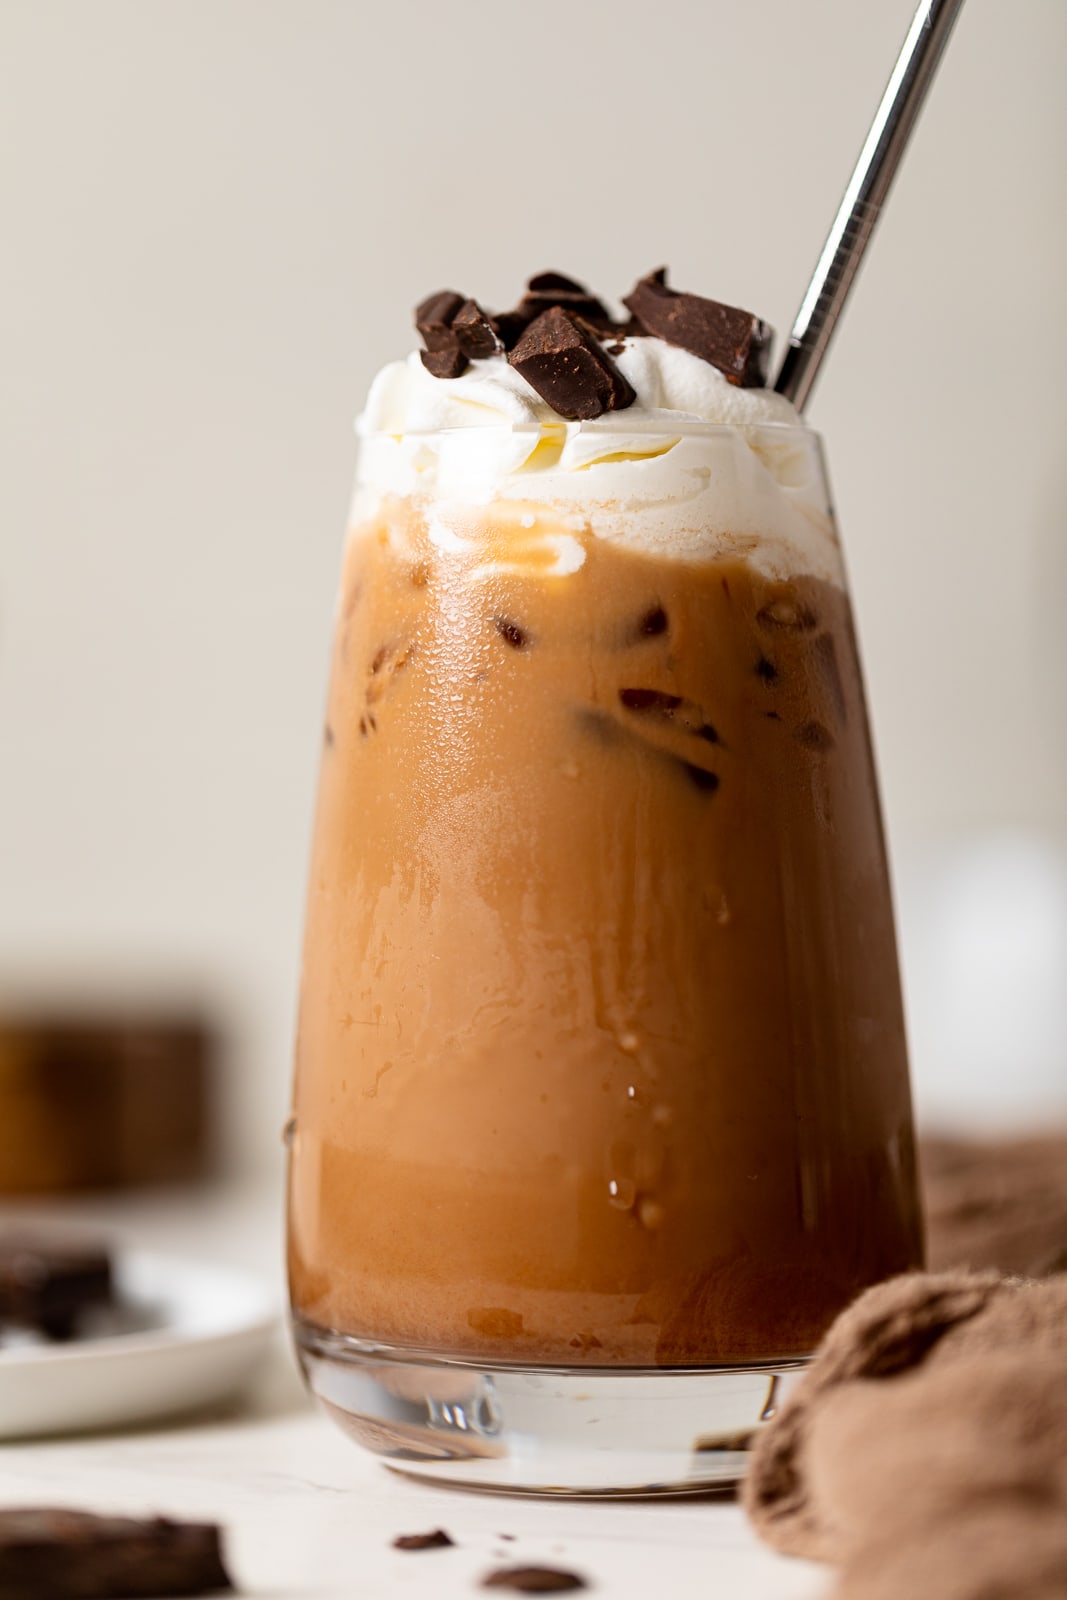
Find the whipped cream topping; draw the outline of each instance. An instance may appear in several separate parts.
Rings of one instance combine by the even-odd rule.
[[[741,550],[768,576],[783,578],[800,571],[841,583],[841,557],[826,497],[818,443],[789,401],[771,390],[737,387],[709,363],[656,337],[630,337],[612,358],[638,394],[634,405],[587,422],[567,422],[501,357],[473,361],[458,379],[435,379],[416,354],[386,366],[376,377],[356,428],[362,439],[356,518],[369,514],[368,497],[387,493],[434,498],[447,523],[449,510],[515,500],[549,509],[560,528],[613,540],[666,558],[704,559]],[[574,571],[573,558],[557,570]]]

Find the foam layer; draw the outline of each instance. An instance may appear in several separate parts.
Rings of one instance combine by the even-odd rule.
[[[656,338],[627,338],[615,360],[638,394],[633,407],[584,423],[567,423],[501,358],[475,361],[460,379],[440,380],[428,374],[417,354],[383,368],[374,381],[358,429],[362,439],[357,516],[363,519],[376,493],[434,498],[446,523],[462,509],[516,500],[542,508],[536,519],[577,535],[586,532],[667,558],[700,560],[740,551],[772,578],[804,573],[841,583],[841,558],[827,500],[816,436],[803,427],[792,404],[770,390],[738,388],[705,362]]]

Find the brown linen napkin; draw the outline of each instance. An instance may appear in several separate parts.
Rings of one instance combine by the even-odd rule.
[[[953,1272],[897,1277],[866,1292],[835,1322],[798,1389],[758,1439],[742,1496],[759,1535],[783,1552],[841,1563],[845,1569],[837,1600],[1064,1600],[1067,1595],[1067,1275],[1040,1282],[1001,1278],[996,1272]]]
[[[927,1228],[927,1265],[933,1272],[964,1265],[974,1268],[996,1267],[1001,1272],[1037,1278],[1067,1269],[1067,1134],[985,1143],[927,1137],[920,1142],[920,1169]]]

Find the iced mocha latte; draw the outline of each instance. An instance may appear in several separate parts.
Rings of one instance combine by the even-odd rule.
[[[891,907],[859,666],[817,443],[785,402],[758,384],[758,327],[715,362],[721,328],[690,327],[707,303],[650,280],[657,302],[624,327],[608,325],[566,280],[546,274],[510,325],[446,296],[427,303],[428,353],[385,370],[372,389],[339,607],[311,875],[291,1153],[290,1266],[294,1311],[310,1325],[409,1350],[528,1365],[700,1366],[777,1360],[809,1352],[836,1313],[865,1285],[920,1261],[909,1098]]]

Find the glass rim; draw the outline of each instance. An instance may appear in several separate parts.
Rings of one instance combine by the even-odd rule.
[[[559,418],[557,422],[514,423],[505,418],[494,421],[395,430],[381,427],[364,427],[358,418],[355,425],[356,437],[362,441],[388,440],[398,443],[407,440],[508,435],[536,439],[562,430],[568,439],[577,436],[593,437],[640,436],[659,438],[746,436],[756,433],[802,438],[821,443],[822,433],[805,423],[764,420],[748,422],[714,422],[686,417],[674,422],[664,417],[635,419],[632,423],[622,420],[626,413],[612,413],[609,421],[601,417],[580,422]]]

